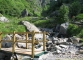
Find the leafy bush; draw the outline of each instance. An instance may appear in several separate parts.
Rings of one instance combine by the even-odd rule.
[[[81,6],[80,2],[76,1],[74,2],[70,5],[70,13],[71,17],[74,16],[75,16],[81,12]]]
[[[68,28],[67,33],[71,36],[76,36],[82,32],[79,32],[83,29],[77,26],[78,25],[70,24]]]
[[[64,3],[60,8],[59,10],[59,14],[57,18],[57,20],[60,24],[65,22],[69,21],[68,15],[69,11],[68,5],[67,7]]]
[[[81,30],[79,34],[76,36],[83,38],[83,30]]]
[[[79,14],[76,16],[76,20],[79,21],[83,19],[83,14]]]

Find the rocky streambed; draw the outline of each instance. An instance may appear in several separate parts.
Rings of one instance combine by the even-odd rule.
[[[26,21],[21,22],[26,26],[28,32],[29,31],[33,31],[34,30],[38,32],[39,30],[39,32],[44,31],[48,32],[49,34],[50,35],[46,35],[47,42],[46,43],[46,51],[49,53],[41,55],[39,58],[34,58],[34,60],[83,60],[83,43],[81,42],[80,44],[80,38],[74,36],[72,37],[66,37],[65,34],[66,36],[66,31],[68,27],[68,23],[64,23],[60,25],[57,25],[56,28],[51,29],[43,28],[38,28],[36,27],[32,24]],[[28,60],[32,57],[27,56],[19,55],[16,54],[17,57],[13,57],[18,59],[15,60],[19,59],[17,60]],[[26,38],[26,36],[24,35],[20,35],[16,34],[15,36],[17,40],[25,40]],[[12,45],[13,44],[9,42],[5,42],[5,44],[3,41],[2,46],[2,47],[7,48],[11,47]],[[38,42],[40,43],[35,45],[35,49],[38,49],[43,50],[42,45],[44,43],[40,42]],[[25,48],[26,46],[26,44],[22,43],[16,43],[16,47],[21,48]],[[12,40],[12,35],[8,35],[8,34],[1,40]],[[43,38],[41,34],[38,35],[37,33],[35,36],[35,40],[41,40]],[[4,60],[5,56],[5,54],[1,53],[0,56],[4,55],[2,56],[4,57],[0,57],[0,59]],[[31,49],[32,45],[30,44],[28,44],[28,45],[29,48],[27,49]],[[31,40],[31,37],[30,37],[27,39]],[[60,37],[57,36],[60,35]],[[12,57],[11,58],[12,60]]]
[[[60,42],[56,43],[52,43],[50,40],[50,42],[48,41],[47,45],[47,49],[48,53],[41,56],[40,56],[39,60],[83,60],[83,48],[81,43],[77,42],[75,42],[79,40],[75,38],[74,37],[70,40],[72,40],[72,39],[75,41],[71,42],[73,41],[69,42],[70,39],[64,38],[58,38],[61,39],[61,42],[56,38],[55,42],[56,41],[58,40]],[[75,39],[77,40],[75,40],[73,39]],[[65,40],[66,40],[66,41],[65,42]]]

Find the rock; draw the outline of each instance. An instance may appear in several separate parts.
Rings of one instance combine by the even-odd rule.
[[[0,50],[0,60],[10,60],[12,53],[11,53],[4,51]]]
[[[53,40],[58,41],[58,37],[54,38],[56,37],[53,37]]]
[[[67,22],[60,25],[60,32],[58,33],[65,35],[63,34],[68,34],[66,33],[69,23]]]
[[[21,58],[23,59],[21,60],[31,60],[31,57],[27,56],[25,56]]]
[[[36,26],[32,24],[27,21],[22,21],[23,25],[27,28],[27,31],[32,32],[32,31],[39,32],[40,32],[40,31]]]
[[[19,17],[23,17],[28,16],[28,12],[27,9],[25,9],[21,12],[21,16]]]
[[[83,50],[81,50],[77,51],[81,54],[83,54]]]
[[[0,16],[0,21],[3,22],[9,22],[9,21],[6,17],[2,16],[1,18]]]
[[[73,44],[75,44],[79,43],[80,40],[81,39],[74,36],[70,38]]]
[[[3,47],[7,48],[12,47],[12,42],[2,42],[2,47]],[[11,36],[10,35],[6,35],[2,40],[12,40]]]
[[[27,31],[32,32],[33,31],[37,32],[41,32],[36,26],[32,24],[27,21],[22,21],[22,22],[27,29]],[[38,40],[43,38],[43,34],[35,34],[35,39]]]
[[[61,43],[60,47],[64,48],[68,48],[68,46],[66,45],[62,45]]]
[[[56,50],[56,51],[59,55],[61,52],[60,50]]]
[[[51,44],[52,44],[52,41],[49,41],[46,43]]]
[[[22,48],[26,48],[26,44],[24,43],[17,43],[17,47]],[[30,43],[28,43],[28,49],[31,49],[32,48],[32,44]]]
[[[61,50],[61,47],[57,45],[54,47],[58,50]]]

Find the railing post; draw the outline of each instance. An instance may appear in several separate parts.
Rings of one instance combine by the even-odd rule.
[[[43,51],[45,51],[45,47],[46,43],[45,40],[46,42],[46,35],[45,37],[46,34],[44,30],[43,35]]]
[[[1,38],[1,34],[3,33],[0,33],[0,51],[1,49],[1,45],[2,43]]]
[[[28,33],[26,31],[26,50],[28,47]]]
[[[15,50],[15,41],[16,43],[15,36],[15,30],[13,33],[13,37],[12,48],[12,54],[14,54]]]
[[[35,39],[34,34],[35,36],[35,31],[32,31],[32,58],[34,58],[34,45]]]

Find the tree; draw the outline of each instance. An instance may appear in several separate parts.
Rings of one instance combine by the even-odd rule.
[[[59,14],[57,18],[59,19],[57,19],[60,24],[65,22],[68,21],[69,21],[68,15],[69,11],[68,5],[67,7],[64,3],[60,8],[59,10]]]
[[[70,7],[70,16],[72,16],[70,17],[75,16],[81,12],[81,6],[80,2],[76,1],[77,2],[73,2]]]

